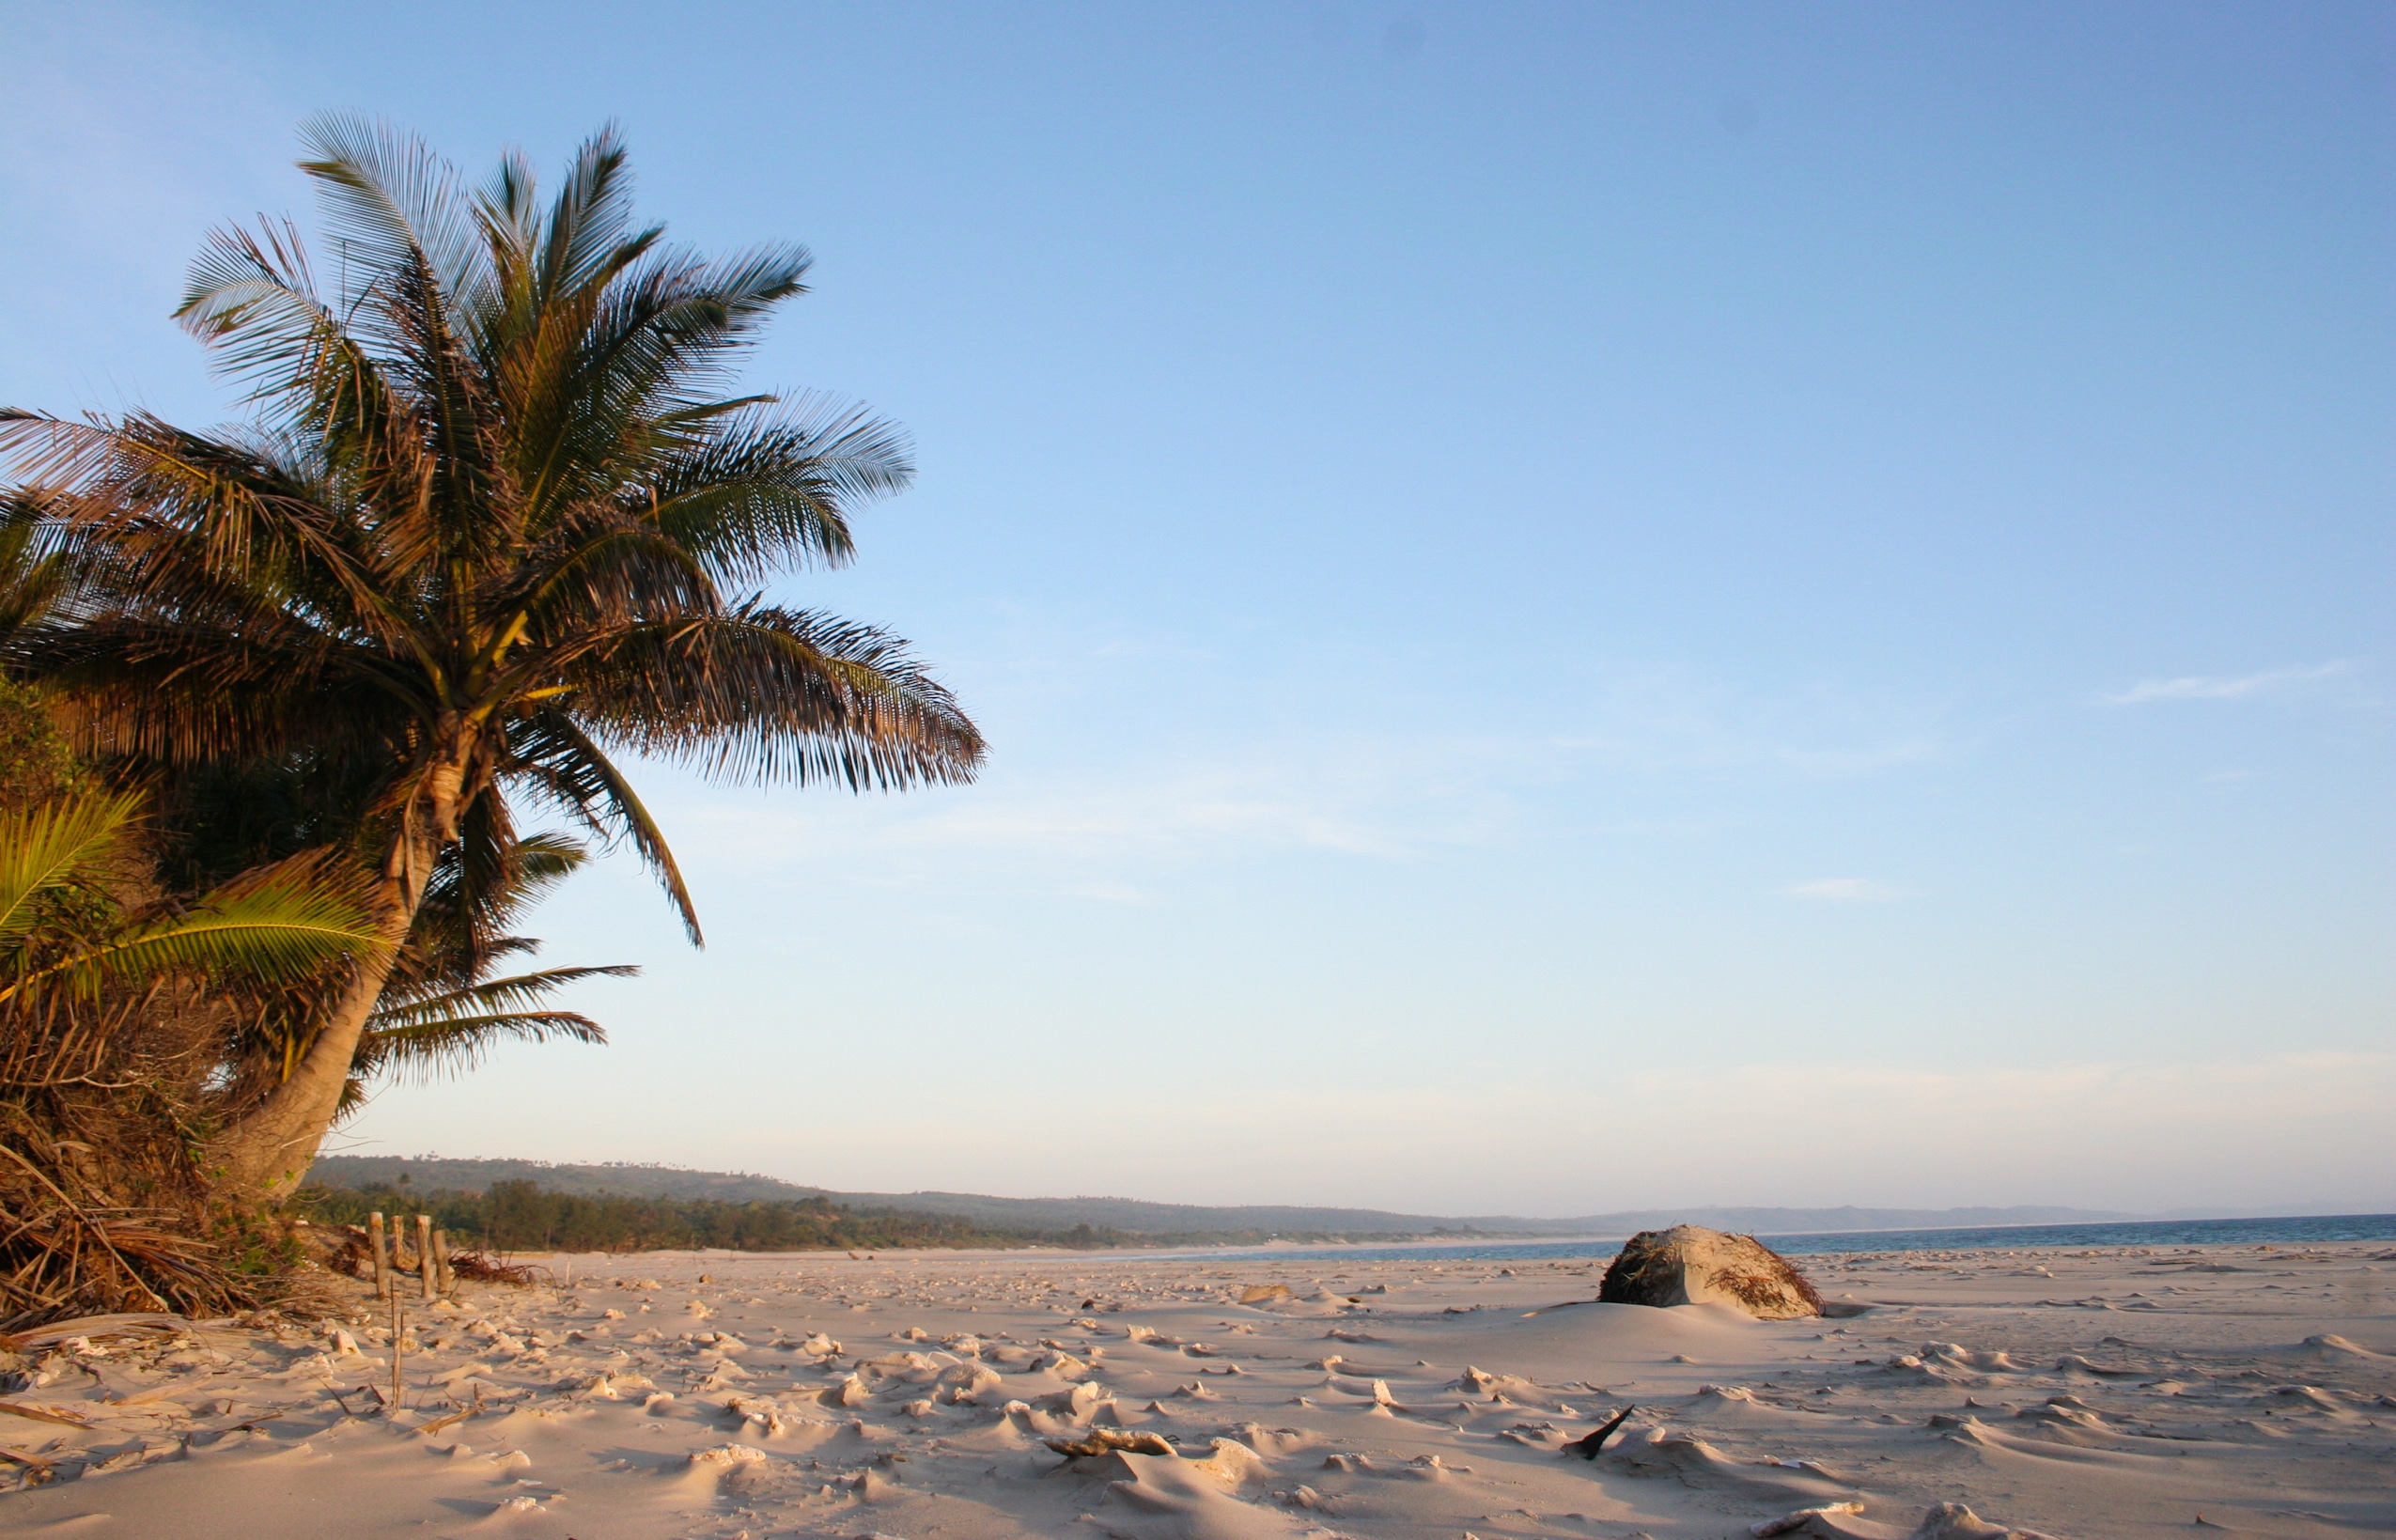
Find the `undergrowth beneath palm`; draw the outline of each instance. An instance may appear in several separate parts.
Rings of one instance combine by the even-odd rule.
[[[257,871],[189,903],[144,896],[140,799],[84,789],[0,813],[0,1332],[62,1314],[153,1309],[213,1314],[252,1302],[283,1261],[278,1233],[254,1216],[213,1204],[197,1159],[224,1041],[243,1017],[277,994],[319,979],[378,943],[357,886],[306,857]]]

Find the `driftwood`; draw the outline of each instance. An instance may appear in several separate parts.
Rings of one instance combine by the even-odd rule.
[[[452,1280],[462,1279],[470,1282],[504,1283],[518,1286],[529,1286],[547,1269],[529,1264],[510,1264],[494,1259],[487,1253],[471,1249],[455,1252],[449,1257],[447,1267]]]
[[[1750,1525],[1747,1532],[1758,1540],[1805,1530],[1816,1519],[1860,1514],[1865,1506],[1860,1501],[1848,1501],[1828,1503],[1790,1512],[1776,1518],[1765,1520]]]
[[[77,1336],[104,1337],[148,1331],[177,1333],[190,1330],[192,1323],[181,1315],[161,1313],[124,1313],[76,1317],[10,1335],[0,1336],[0,1349],[19,1353]]]
[[[1112,1452],[1164,1455],[1174,1455],[1178,1454],[1161,1436],[1152,1433],[1135,1433],[1114,1428],[1096,1427],[1081,1439],[1051,1438],[1043,1440],[1052,1451],[1075,1458],[1093,1457]]]
[[[0,1412],[25,1419],[61,1424],[89,1430],[93,1425],[82,1417],[54,1408],[36,1407],[8,1402],[0,1402]]]
[[[1579,1454],[1583,1459],[1595,1459],[1601,1451],[1606,1439],[1616,1432],[1637,1408],[1629,1404],[1593,1433],[1564,1446],[1564,1452]]]
[[[309,1260],[332,1274],[368,1281],[374,1274],[369,1231],[364,1224],[347,1225],[317,1223],[303,1220],[293,1221],[293,1234]]]

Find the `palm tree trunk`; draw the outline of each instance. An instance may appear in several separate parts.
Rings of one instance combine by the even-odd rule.
[[[336,1113],[359,1042],[419,910],[435,861],[443,846],[456,837],[462,768],[444,761],[427,779],[431,817],[420,824],[405,820],[388,858],[373,908],[383,944],[373,956],[359,957],[345,987],[322,1008],[312,1042],[297,1067],[263,1103],[230,1125],[207,1143],[205,1162],[215,1196],[245,1207],[281,1203],[301,1186]]]
[[[237,1120],[208,1143],[205,1164],[215,1195],[244,1206],[279,1203],[290,1195],[304,1178],[338,1106],[360,1038],[413,920],[412,910],[397,905],[384,909],[381,930],[386,944],[376,957],[361,959],[342,992],[326,1007],[313,1042],[292,1074],[257,1109]]]

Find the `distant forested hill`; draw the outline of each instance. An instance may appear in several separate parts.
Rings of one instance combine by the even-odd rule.
[[[695,1171],[665,1166],[621,1163],[593,1164],[554,1164],[535,1160],[352,1156],[319,1157],[309,1174],[310,1182],[329,1187],[357,1188],[410,1185],[453,1190],[479,1191],[504,1181],[533,1180],[549,1190],[582,1195],[612,1194],[727,1201],[793,1201],[825,1196],[824,1190],[761,1175]]]
[[[375,1156],[329,1156],[318,1160],[309,1178],[320,1186],[480,1192],[501,1182],[532,1181],[552,1193],[604,1194],[730,1203],[825,1201],[860,1213],[893,1210],[945,1216],[996,1231],[1054,1234],[1081,1226],[1158,1240],[1415,1237],[1482,1235],[1622,1237],[1641,1229],[1685,1222],[1763,1235],[2120,1221],[2138,1215],[2048,1206],[1923,1209],[1743,1207],[1701,1206],[1620,1211],[1551,1220],[1507,1216],[1436,1216],[1352,1208],[1269,1206],[1216,1206],[1165,1204],[1116,1197],[1012,1198],[939,1191],[898,1193],[847,1192],[800,1185],[767,1176],[636,1164],[556,1164],[517,1159],[412,1159]]]

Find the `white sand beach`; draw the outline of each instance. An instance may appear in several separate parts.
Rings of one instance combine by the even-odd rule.
[[[98,1540],[503,1536],[529,1540],[868,1535],[890,1539],[1326,1537],[1736,1536],[1811,1508],[1787,1532],[1907,1536],[1938,1503],[1965,1503],[1992,1530],[2075,1536],[2335,1534],[2396,1531],[2396,1251],[2380,1244],[1938,1252],[1801,1259],[1841,1318],[1758,1322],[1714,1304],[1661,1309],[1592,1303],[1602,1263],[1181,1259],[1146,1254],[653,1255],[559,1259],[567,1287],[466,1286],[456,1304],[412,1308],[396,1416],[366,1387],[389,1382],[390,1342],[365,1307],[349,1326],[253,1330],[227,1325],[54,1346],[0,1423],[19,1489],[0,1498],[0,1532]],[[1048,1446],[1104,1428],[1160,1436],[1169,1451],[1066,1457]],[[1638,1408],[1595,1460],[1564,1450],[1627,1405]]]

